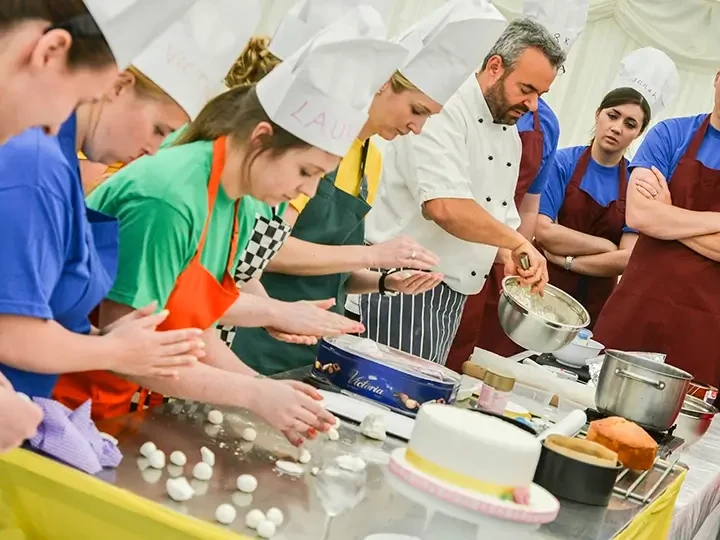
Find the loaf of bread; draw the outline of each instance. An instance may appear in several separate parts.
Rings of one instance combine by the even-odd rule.
[[[653,465],[657,455],[658,445],[655,441],[646,431],[636,424],[620,417],[611,417],[591,422],[588,431],[587,440],[598,443],[607,448],[617,453],[619,459],[624,466],[630,469],[644,471],[650,469]]]

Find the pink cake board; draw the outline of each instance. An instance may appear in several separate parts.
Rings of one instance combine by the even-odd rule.
[[[443,501],[447,507],[463,510],[466,517],[468,511],[476,516],[473,521],[477,520],[477,514],[511,523],[539,526],[553,521],[557,516],[560,506],[558,500],[543,488],[534,484],[530,485],[530,505],[521,505],[454,486],[418,470],[405,459],[405,448],[398,448],[392,452],[387,475],[393,476],[414,489],[428,495],[437,501]],[[459,520],[465,518],[457,516]]]

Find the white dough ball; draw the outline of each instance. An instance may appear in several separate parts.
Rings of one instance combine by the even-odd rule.
[[[214,452],[207,447],[203,446],[200,450],[201,456],[203,462],[208,464],[210,467],[214,467],[216,459]]]
[[[246,526],[252,529],[257,529],[259,525],[265,521],[265,516],[261,510],[254,509],[247,513],[245,520]]]
[[[300,452],[298,460],[301,464],[306,464],[310,462],[311,460],[311,455],[309,451],[303,448]]]
[[[173,451],[170,456],[170,462],[174,465],[182,467],[187,463],[187,457],[183,452],[179,451]]]
[[[148,441],[141,446],[139,451],[141,455],[142,455],[147,458],[149,458],[151,454],[157,450],[157,447],[154,442]]]
[[[339,440],[339,433],[337,429],[335,428],[330,428],[327,433],[328,439],[332,441],[336,441]]]
[[[215,514],[216,520],[220,523],[225,525],[229,525],[234,522],[237,516],[237,511],[232,505],[228,504],[221,504],[216,510]]]
[[[317,476],[319,473],[320,469],[318,467],[314,467],[311,469],[311,473],[313,476]]]
[[[218,425],[222,424],[223,422],[223,413],[217,410],[211,410],[208,414],[208,420],[211,424]]]
[[[237,479],[237,488],[241,491],[245,493],[252,493],[256,490],[258,486],[258,482],[256,478],[252,475],[246,474],[242,474]]]
[[[199,480],[206,481],[212,478],[213,472],[213,468],[205,462],[199,462],[194,466],[193,471],[193,477]]]
[[[148,458],[150,466],[156,469],[161,469],[165,467],[166,461],[166,456],[162,450],[155,450]]]
[[[257,527],[257,531],[258,535],[262,538],[269,539],[275,535],[276,531],[276,525],[272,521],[268,520],[263,520]]]
[[[253,442],[255,441],[257,437],[257,433],[255,429],[248,427],[249,428],[245,428],[242,432],[242,437],[245,441],[249,442]]]
[[[185,477],[179,478],[171,478],[166,481],[166,490],[169,496],[174,500],[178,502],[182,502],[190,500],[195,493],[193,489]]]
[[[275,507],[272,507],[267,511],[266,518],[268,520],[275,524],[278,527],[282,525],[284,521],[284,516],[281,510]]]

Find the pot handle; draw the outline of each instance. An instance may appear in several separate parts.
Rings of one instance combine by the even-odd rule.
[[[650,385],[658,389],[659,390],[663,390],[666,386],[665,382],[651,379],[635,374],[623,369],[617,368],[615,370],[615,374],[632,380]]]

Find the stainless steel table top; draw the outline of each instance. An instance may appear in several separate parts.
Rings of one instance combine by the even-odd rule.
[[[373,533],[390,532],[421,536],[432,511],[395,491],[386,480],[386,464],[391,451],[403,444],[391,438],[383,442],[372,441],[361,435],[355,425],[343,421],[339,441],[332,442],[322,435],[304,446],[313,454],[305,475],[297,478],[279,474],[275,469],[275,459],[295,460],[300,453],[277,434],[272,432],[247,411],[226,411],[223,426],[214,426],[205,421],[211,407],[199,404],[174,402],[157,409],[100,423],[99,428],[116,436],[125,458],[117,470],[104,477],[120,487],[194,517],[214,522],[215,509],[222,503],[232,503],[238,508],[238,518],[230,529],[252,536],[255,532],[244,527],[244,516],[252,507],[265,511],[271,507],[279,507],[285,515],[285,523],[274,538],[293,540],[323,540],[326,513],[318,493],[319,489],[336,503],[345,496],[342,491],[328,494],[320,477],[313,476],[310,469],[330,464],[337,456],[349,453],[362,456],[368,464],[364,498],[356,506],[332,519],[327,540],[360,540]],[[611,539],[644,508],[636,503],[614,497],[608,508],[597,508],[563,501],[559,516],[554,522],[527,536],[531,539],[598,540]],[[175,503],[166,496],[165,483],[170,474],[184,474],[190,481],[194,464],[200,461],[200,449],[204,445],[216,453],[215,473],[209,482],[191,481],[198,494],[188,503]],[[184,451],[189,462],[182,470],[169,466],[162,470],[140,469],[138,462],[140,445],[151,440],[169,456],[173,450]],[[258,479],[259,487],[251,496],[236,490],[236,480],[239,474],[252,474]],[[254,427],[259,435],[253,444],[243,441],[241,435],[245,427]],[[662,485],[667,487],[679,474],[675,471]]]

